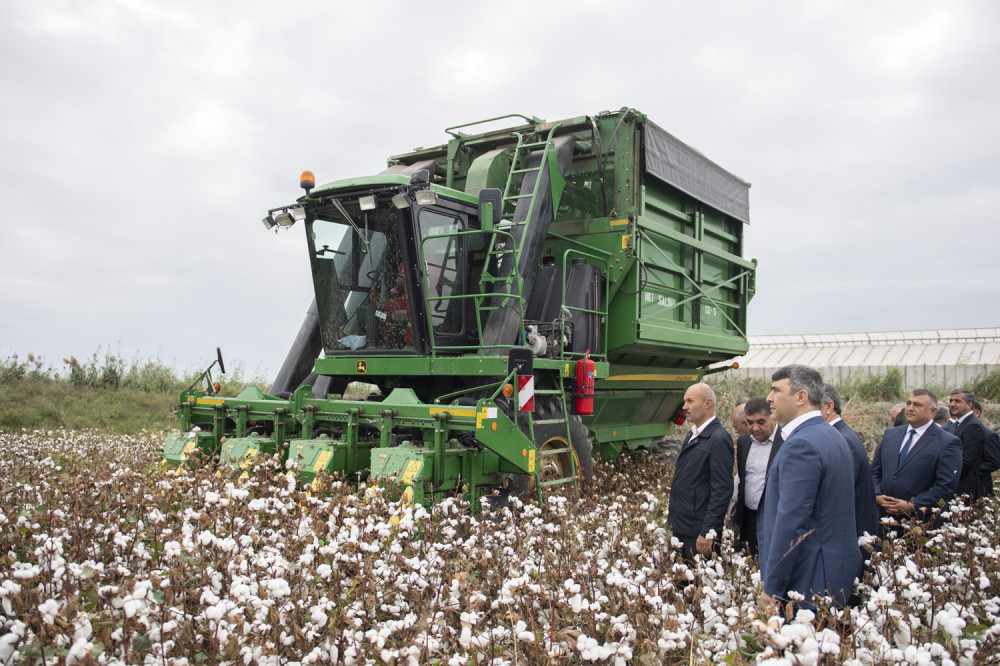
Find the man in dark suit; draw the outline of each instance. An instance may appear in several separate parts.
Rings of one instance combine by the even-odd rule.
[[[867,533],[878,537],[878,512],[870,463],[867,450],[858,436],[842,418],[842,399],[835,387],[830,384],[824,384],[824,402],[821,408],[821,412],[825,420],[838,431],[847,443],[852,456],[854,477],[855,519],[858,538]],[[866,551],[862,550],[863,559]]]
[[[986,435],[983,425],[972,411],[974,397],[972,393],[964,389],[955,389],[949,395],[949,408],[954,422],[952,432],[962,443],[962,470],[955,495],[968,494],[974,502],[980,496],[978,478],[985,445]]]
[[[791,591],[806,597],[800,606],[812,608],[813,595],[829,595],[837,606],[846,605],[861,562],[854,516],[854,484],[853,461],[845,439],[824,421],[819,410],[823,394],[823,379],[815,369],[800,365],[789,365],[772,374],[772,386],[767,399],[778,422],[782,424],[784,440],[769,469],[758,528],[763,603],[773,608],[776,601],[789,600]]]
[[[732,439],[715,415],[715,394],[707,384],[701,383],[688,388],[683,399],[688,420],[694,425],[685,438],[676,463],[669,499],[668,524],[674,536],[682,542],[682,552],[686,561],[692,563],[696,554],[708,557],[719,548],[726,512],[732,496],[734,455]]]
[[[934,519],[937,512],[952,499],[958,486],[962,468],[962,446],[958,439],[935,424],[932,419],[937,407],[937,398],[933,393],[924,389],[916,389],[908,398],[905,412],[908,425],[889,428],[885,433],[873,456],[872,471],[880,517],[893,516],[900,519],[911,515],[924,520]]]
[[[767,470],[783,442],[780,429],[772,418],[770,406],[764,397],[755,397],[748,400],[744,408],[745,418],[750,431],[737,440],[737,477],[738,481],[733,521],[737,540],[752,555],[758,555],[757,527],[758,523],[758,509],[765,485]]]
[[[1000,466],[1000,437],[995,430],[983,425],[986,435],[984,446],[983,458],[980,466],[978,484],[981,497],[994,497],[994,492],[992,475]],[[982,406],[978,401],[973,401],[973,412],[981,421]]]

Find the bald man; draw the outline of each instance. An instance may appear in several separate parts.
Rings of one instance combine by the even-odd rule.
[[[676,462],[668,509],[668,524],[673,534],[682,544],[682,554],[688,563],[693,562],[696,553],[708,558],[719,549],[725,516],[733,493],[734,448],[732,439],[715,415],[716,401],[714,391],[705,383],[689,386],[683,398],[688,420],[692,423],[692,429],[686,436]]]
[[[736,406],[733,410],[731,417],[731,422],[737,439],[750,433],[750,426],[747,420],[745,411],[746,403],[743,403]]]

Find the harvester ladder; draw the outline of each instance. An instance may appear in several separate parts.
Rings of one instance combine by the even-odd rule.
[[[520,234],[516,247],[510,242],[512,229],[528,224],[542,190],[542,171],[551,170],[557,157],[553,137],[560,124],[551,128],[545,140],[541,141],[528,139],[534,135],[517,133],[518,141],[503,194],[502,207],[505,218],[498,225],[492,236],[486,257],[486,266],[500,266],[505,260],[510,262],[510,270],[504,275],[491,275],[488,270],[484,270],[480,279],[480,294],[475,301],[479,312],[499,309],[507,303],[509,298],[517,296],[516,286],[519,280],[518,264],[527,234]],[[529,200],[528,209],[522,217],[524,221],[514,223],[513,219],[517,205],[521,200]],[[527,166],[532,152],[542,149],[541,159],[536,167]],[[533,173],[537,175],[529,192],[525,192],[522,187],[527,175]],[[486,302],[498,297],[500,305],[487,305]],[[480,313],[480,322],[484,319]]]
[[[566,454],[569,460],[569,475],[544,481],[539,480],[539,498],[541,502],[541,488],[569,483],[574,483],[575,490],[579,493],[579,488],[576,465],[576,455],[572,443],[572,433],[570,429],[565,392],[559,389],[547,390],[535,390],[536,395],[553,395],[559,397],[555,403],[558,409],[555,418],[545,419],[533,419],[533,426],[553,424],[562,424],[565,431],[566,446],[546,450],[538,452],[538,456],[543,459],[539,461],[539,468],[543,467],[545,463],[544,458]]]

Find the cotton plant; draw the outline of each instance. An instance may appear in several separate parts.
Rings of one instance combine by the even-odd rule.
[[[366,664],[679,663],[982,663],[1000,651],[999,527],[995,501],[976,508],[956,505],[940,531],[916,531],[872,554],[865,579],[858,584],[861,606],[839,610],[820,598],[816,610],[765,615],[755,561],[733,548],[731,531],[721,535],[722,556],[685,564],[666,525],[670,473],[650,457],[597,466],[594,482],[584,495],[549,494],[542,508],[529,499],[511,498],[509,507],[472,512],[459,495],[430,508],[400,504],[383,486],[350,483],[322,473],[315,486],[303,487],[279,461],[262,457],[245,469],[209,465],[173,474],[159,466],[156,433],[127,437],[73,431],[0,432],[0,663],[99,663]]]

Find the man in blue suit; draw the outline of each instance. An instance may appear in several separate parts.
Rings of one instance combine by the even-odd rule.
[[[669,499],[668,524],[674,536],[682,542],[682,554],[689,564],[698,553],[707,558],[719,550],[725,517],[733,492],[733,479],[734,453],[732,439],[715,416],[715,394],[709,385],[701,383],[690,386],[685,393],[684,402],[686,413],[693,426],[684,441],[676,463]]]
[[[824,419],[842,435],[847,443],[852,455],[854,474],[855,519],[858,538],[864,535],[878,536],[878,510],[875,497],[874,485],[868,453],[859,437],[842,418],[842,399],[835,387],[830,384],[824,384],[824,402],[820,410]],[[862,549],[863,560],[865,551]]]
[[[926,389],[916,389],[910,395],[904,408],[907,425],[890,428],[886,431],[872,458],[872,471],[880,517],[893,516],[899,519],[912,515],[925,520],[934,519],[934,513],[953,499],[962,471],[962,445],[958,438],[944,430],[932,421],[938,405],[936,395]]]
[[[813,595],[829,595],[837,606],[846,605],[861,562],[854,516],[854,464],[845,439],[826,423],[819,410],[823,394],[822,377],[815,369],[800,365],[788,365],[774,373],[768,400],[777,421],[783,425],[784,443],[769,468],[758,529],[763,603],[771,608],[778,601],[790,600],[793,592],[804,596],[800,606],[812,608]]]
[[[843,402],[840,397],[840,392],[831,384],[823,384],[823,405],[820,409],[824,419],[840,433],[851,452],[851,458],[854,462],[854,521],[859,537],[867,533],[873,536],[878,536],[878,506],[875,502],[875,483],[872,479],[872,467],[868,457],[868,452],[857,433],[842,418]]]

